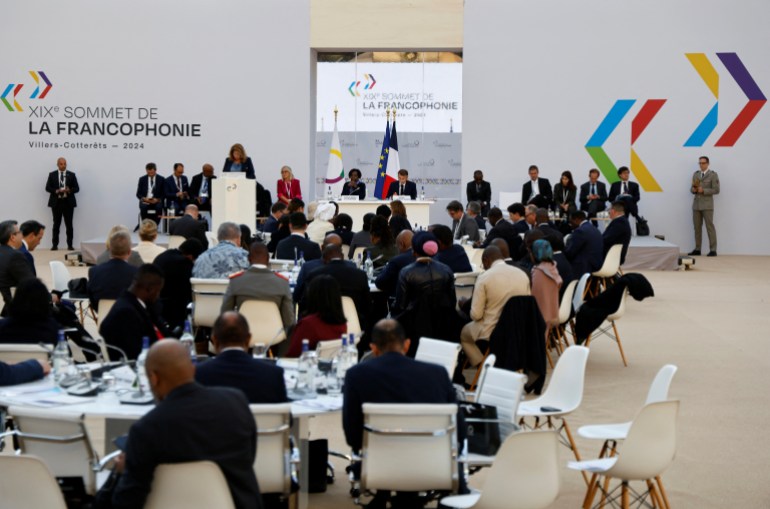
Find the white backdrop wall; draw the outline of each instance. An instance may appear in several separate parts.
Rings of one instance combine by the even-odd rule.
[[[24,84],[16,98],[23,111],[11,112],[0,103],[0,204],[2,218],[39,219],[51,227],[51,217],[44,188],[47,172],[54,170],[57,157],[64,156],[77,174],[81,189],[75,214],[76,241],[106,234],[109,227],[120,222],[133,227],[137,219],[136,183],[148,161],[157,163],[160,175],[169,176],[174,162],[185,163],[185,173],[190,179],[208,161],[219,174],[231,144],[241,142],[256,166],[257,178],[274,194],[281,164],[291,165],[297,177],[309,183],[314,128],[311,121],[312,69],[309,42],[309,0],[217,1],[197,0],[106,2],[83,0],[30,0],[10,3],[0,21],[0,42],[5,49],[0,64],[0,94],[8,84]],[[199,136],[172,137],[136,135],[101,136],[56,134],[57,122],[85,123],[97,122],[179,124],[199,125]],[[130,118],[116,119],[65,119],[66,107],[77,107],[132,108]],[[28,71],[43,71],[53,85],[44,99],[30,99],[36,85]],[[155,109],[155,120],[138,120],[139,108]],[[64,148],[63,143],[104,144],[105,148]],[[59,143],[59,147],[31,147],[30,142]],[[33,106],[52,115],[44,118],[34,117]],[[124,149],[124,143],[139,143],[142,148]],[[40,133],[46,121],[52,134]],[[7,96],[13,108],[13,92]]]
[[[693,249],[690,180],[700,154],[708,155],[720,177],[722,192],[715,200],[720,254],[770,254],[770,239],[758,225],[764,225],[766,212],[766,169],[770,156],[770,107],[764,106],[732,148],[714,145],[747,102],[746,97],[716,53],[735,52],[764,94],[770,93],[770,64],[767,59],[770,35],[765,26],[770,4],[762,0],[731,1],[697,0],[635,2],[606,0],[528,2],[504,0],[466,0],[465,7],[463,95],[463,181],[469,181],[475,168],[483,169],[496,197],[499,191],[520,191],[530,164],[539,164],[541,174],[555,183],[563,170],[572,170],[578,184],[586,181],[589,168],[597,166],[584,147],[617,99],[636,99],[635,104],[602,146],[616,166],[629,165],[631,123],[647,99],[666,99],[665,104],[632,146],[662,188],[662,192],[643,192],[639,211],[649,219],[653,234],[662,234],[686,251]],[[719,76],[719,123],[701,147],[683,146],[716,101],[714,96],[684,54],[703,52]]]

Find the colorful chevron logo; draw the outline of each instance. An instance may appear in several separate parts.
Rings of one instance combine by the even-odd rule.
[[[613,183],[619,180],[617,173],[617,167],[602,147],[637,101],[634,98],[617,100],[585,145],[586,150],[608,182]],[[649,99],[643,105],[633,119],[631,125],[630,160],[630,169],[638,181],[643,190],[650,192],[662,192],[661,187],[633,148],[634,144],[666,102],[666,99]]]
[[[362,82],[354,80],[350,84],[348,88],[348,92],[354,97],[361,97],[358,88]],[[364,74],[364,76],[366,83],[364,86],[364,90],[372,90],[377,82],[372,74]]]
[[[16,84],[10,83],[4,90],[0,96],[0,100],[10,112],[16,111],[21,112],[23,109],[16,98],[24,84]],[[43,71],[29,71],[29,72],[36,84],[36,88],[30,96],[30,99],[36,99],[41,100],[45,98],[52,87],[52,84]],[[41,78],[45,85],[41,93],[40,86]],[[12,91],[12,97],[8,97]]]
[[[733,147],[767,101],[765,96],[736,53],[716,53],[719,59],[746,96],[749,101],[731,123],[715,144],[716,147]],[[715,103],[684,144],[685,147],[698,147],[703,146],[708,138],[716,128],[718,123],[719,91],[719,74],[704,53],[687,53],[685,55],[716,99]]]

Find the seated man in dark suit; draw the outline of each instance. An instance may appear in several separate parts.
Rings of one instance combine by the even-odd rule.
[[[189,196],[193,203],[197,206],[199,211],[211,212],[212,180],[217,178],[214,174],[214,167],[207,163],[202,166],[202,172],[193,176],[190,183],[189,190]]]
[[[589,181],[581,185],[580,190],[580,209],[586,212],[588,217],[592,218],[596,217],[598,213],[605,210],[607,199],[606,185],[598,180],[600,173],[596,168],[589,171]]]
[[[217,353],[215,358],[199,365],[196,370],[195,380],[205,386],[220,386],[240,389],[251,404],[288,402],[283,369],[269,362],[252,358],[248,351],[251,336],[247,322],[244,317],[235,311],[228,311],[219,316],[214,325],[211,338]]]
[[[539,168],[535,165],[531,165],[528,170],[530,180],[525,183],[522,188],[522,203],[526,205],[534,205],[539,208],[549,208],[553,201],[553,194],[552,187],[548,179],[539,179]]]
[[[414,262],[414,258],[411,247],[414,234],[412,230],[403,230],[396,238],[396,245],[400,254],[390,259],[378,276],[375,281],[375,286],[390,297],[395,297],[395,293],[399,275],[401,269]]]
[[[410,196],[412,200],[415,200],[417,196],[417,188],[415,183],[408,180],[408,172],[405,168],[398,171],[398,179],[396,182],[392,182],[389,187],[386,196],[386,200],[396,196],[403,198],[405,196]]]
[[[45,226],[36,220],[28,220],[21,224],[20,228],[22,235],[22,245],[19,249],[25,257],[32,267],[33,275],[36,275],[36,270],[34,264],[34,258],[31,252],[40,244],[45,233]]]
[[[502,211],[497,206],[489,210],[488,219],[492,227],[486,237],[484,243],[480,246],[484,248],[489,246],[494,239],[499,238],[503,239],[507,244],[509,252],[518,253],[523,241],[515,229],[513,224],[503,219]]]
[[[169,229],[170,234],[184,237],[185,239],[196,238],[202,245],[205,251],[208,247],[208,241],[206,237],[206,233],[208,226],[205,220],[201,220],[199,216],[199,211],[197,205],[190,204],[185,207],[183,216],[178,219],[173,220],[170,224]]]
[[[629,181],[630,172],[628,167],[622,166],[617,171],[620,181],[611,184],[608,198],[610,202],[621,201],[624,203],[626,210],[625,216],[631,215],[638,218],[638,204],[640,197],[639,184]]]
[[[151,388],[159,404],[131,426],[124,454],[124,461],[118,461],[117,471],[123,470],[112,496],[112,508],[138,508],[143,506],[151,488],[155,468],[161,464],[208,460],[217,463],[227,483],[236,509],[258,509],[263,506],[253,466],[256,453],[256,424],[245,397],[239,390],[222,387],[205,387],[194,382],[195,368],[185,347],[176,340],[162,340],[151,347],[146,362],[146,369]]]
[[[184,167],[182,163],[175,163],[173,169],[173,174],[167,178],[164,186],[166,201],[166,207],[173,210],[173,215],[182,215],[182,212],[190,200],[189,193],[189,185],[187,177],[184,174]]]
[[[280,241],[276,248],[276,258],[281,259],[299,259],[301,253],[306,261],[316,259],[321,257],[320,246],[316,243],[308,239],[305,233],[308,223],[304,213],[297,212],[290,215],[290,219],[289,226],[291,234],[286,238]]]
[[[453,221],[452,226],[453,239],[460,240],[466,235],[470,241],[474,242],[479,240],[479,226],[475,219],[465,213],[461,203],[457,200],[453,200],[447,205],[446,210]]]
[[[586,214],[582,211],[577,211],[571,214],[571,222],[574,229],[566,246],[565,253],[572,265],[574,274],[576,278],[580,278],[583,274],[597,271],[603,265],[603,241],[601,232],[592,224],[586,220]]]
[[[466,251],[462,246],[453,243],[452,233],[448,226],[442,225],[433,225],[428,228],[435,236],[438,242],[438,252],[433,259],[446,265],[455,273],[472,272],[472,267]]]
[[[287,206],[285,203],[279,201],[272,205],[270,214],[267,219],[263,224],[261,228],[261,232],[272,234],[276,232],[278,228],[278,224],[280,219],[286,212]]]
[[[625,214],[625,206],[624,202],[618,201],[612,204],[609,213],[611,220],[607,226],[603,234],[603,252],[605,257],[612,246],[616,244],[622,244],[621,259],[621,265],[625,262],[626,256],[632,235],[631,228],[627,217]]]
[[[542,231],[546,240],[548,240],[552,247],[553,251],[562,251],[564,248],[563,234],[553,226],[551,222],[549,221],[548,210],[543,208],[538,208],[536,212],[536,226],[533,227]]]
[[[466,207],[466,215],[470,217],[476,221],[478,227],[480,232],[486,232],[486,224],[484,219],[481,214],[481,205],[477,202],[469,202]]]
[[[190,281],[195,260],[205,250],[197,239],[191,238],[182,243],[178,249],[168,249],[156,257],[153,262],[164,274],[164,285],[160,295],[160,307],[163,318],[172,329],[183,326],[189,313],[188,306],[192,300],[192,286]]]
[[[457,403],[456,395],[446,370],[440,366],[419,361],[406,357],[405,352],[409,350],[410,340],[405,337],[404,329],[397,321],[390,319],[379,320],[373,329],[371,347],[375,358],[363,363],[359,364],[348,370],[345,378],[342,417],[346,441],[354,451],[360,451],[363,443],[363,427],[364,423],[362,405],[366,403]],[[384,507],[389,497],[389,493],[379,491],[368,507]],[[405,507],[410,501],[414,506],[416,494],[399,493],[397,497],[412,500],[404,500],[399,504],[393,503],[393,507]],[[458,442],[463,443],[465,431],[458,412]]]
[[[300,304],[307,286],[309,274],[324,265],[324,259],[322,258],[306,261],[301,268],[297,277],[293,293],[293,299],[296,304]],[[328,233],[324,238],[322,246],[323,250],[329,245],[333,245],[342,246],[342,240],[340,236],[334,233]]]
[[[17,286],[25,280],[34,278],[33,272],[26,258],[19,250],[22,244],[22,235],[17,222],[13,220],[0,222],[0,290],[6,306],[12,301],[11,288]],[[4,306],[3,311],[3,317],[6,310]]]
[[[138,182],[136,196],[139,200],[140,215],[141,220],[150,219],[158,223],[162,214],[164,197],[165,197],[165,179],[162,175],[157,175],[157,165],[151,162],[146,165],[146,175],[140,177]]]
[[[492,194],[490,182],[484,181],[482,170],[475,170],[473,176],[473,181],[467,183],[466,188],[466,197],[468,202],[477,202],[480,204],[482,216],[487,216],[489,211]]]
[[[164,281],[162,271],[152,264],[145,264],[138,269],[128,290],[124,291],[110,310],[106,317],[101,320],[99,331],[107,343],[123,350],[129,360],[135,360],[140,354],[142,347],[142,337],[149,337],[151,344],[168,332],[166,326],[157,316],[155,312],[155,304],[160,294]]]
[[[119,230],[110,237],[110,260],[103,264],[94,266],[89,269],[88,286],[88,294],[91,306],[94,310],[98,311],[98,303],[100,299],[117,299],[131,284],[137,269],[126,261],[131,254],[131,237],[127,231]]]
[[[518,234],[526,233],[529,229],[529,226],[525,219],[526,213],[526,209],[524,205],[520,203],[515,203],[510,205],[507,209],[511,223],[514,227],[514,231]]]

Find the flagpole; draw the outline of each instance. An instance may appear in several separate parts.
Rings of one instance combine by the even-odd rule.
[[[333,111],[334,112],[334,116],[335,128],[337,123],[338,109],[336,105],[335,104],[335,107]]]

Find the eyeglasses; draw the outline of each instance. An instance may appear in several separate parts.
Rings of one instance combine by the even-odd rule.
[[[707,165],[708,163],[709,162],[705,162],[701,161],[700,163],[699,161],[699,165]]]

